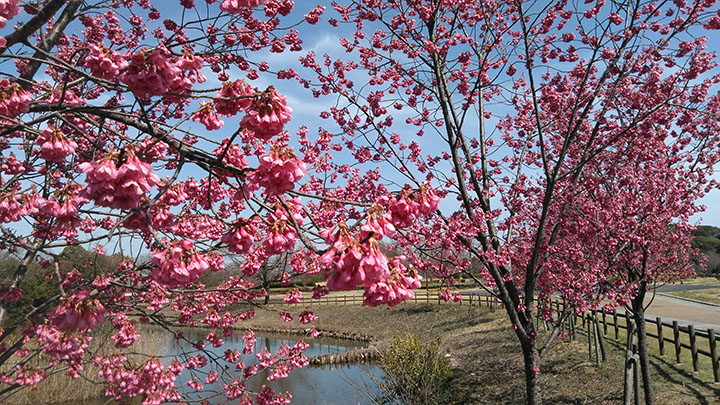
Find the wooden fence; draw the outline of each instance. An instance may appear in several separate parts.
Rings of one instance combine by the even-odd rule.
[[[720,385],[720,364],[717,345],[720,334],[712,329],[705,330],[696,330],[695,325],[680,326],[677,321],[665,322],[660,317],[646,318],[648,342],[657,342],[660,355],[664,357],[668,348],[674,351],[676,363],[681,365],[681,353],[683,349],[690,351],[692,361],[693,371],[698,373],[700,357],[704,357],[711,361],[714,382]],[[605,337],[609,337],[608,330],[614,331],[613,336],[616,341],[620,341],[620,330],[627,330],[630,323],[629,314],[622,314],[614,310],[609,313],[601,311],[588,311],[572,316],[562,325],[562,333],[574,339],[579,328],[587,330],[589,346],[591,337],[590,326],[598,330],[602,327],[602,333]],[[412,299],[404,303],[448,305],[486,306],[494,310],[502,307],[502,303],[495,297],[480,295],[465,295],[461,301],[444,301],[437,292],[417,291]],[[362,304],[364,297],[360,295],[329,295],[318,299],[304,298],[291,306],[354,305]],[[561,313],[565,308],[564,303],[559,301],[553,301],[550,306],[555,314]],[[288,305],[281,299],[270,299],[269,305]],[[547,325],[539,316],[536,320],[538,328]]]

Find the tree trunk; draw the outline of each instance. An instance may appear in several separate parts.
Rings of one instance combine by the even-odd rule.
[[[526,382],[526,396],[528,405],[540,405],[542,401],[540,383],[540,358],[534,342],[521,342],[523,350],[524,367]]]
[[[645,289],[643,288],[639,294],[632,299],[633,315],[637,328],[637,337],[638,351],[640,362],[640,366],[645,397],[645,405],[654,405],[654,397],[651,380],[648,347],[646,331],[646,326],[643,301],[644,301]]]

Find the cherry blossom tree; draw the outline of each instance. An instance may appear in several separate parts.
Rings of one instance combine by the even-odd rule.
[[[540,343],[533,322],[538,312],[550,319],[549,303],[554,295],[567,299],[570,309],[602,306],[600,299],[612,296],[616,305],[641,296],[651,282],[686,276],[687,272],[664,269],[682,260],[689,215],[697,210],[693,202],[716,184],[710,176],[717,159],[717,62],[707,40],[720,21],[714,1],[636,2],[598,2],[448,1],[355,1],[333,5],[338,17],[328,20],[330,26],[352,27],[355,32],[340,39],[343,53],[308,54],[300,61],[317,76],[309,84],[316,98],[334,97],[338,103],[321,115],[328,120],[325,131],[335,131],[359,163],[382,164],[388,179],[403,187],[399,200],[428,186],[443,199],[440,211],[420,227],[398,231],[394,237],[418,267],[451,277],[448,267],[462,273],[475,258],[482,266],[483,274],[475,279],[479,286],[496,290],[523,351],[528,404],[541,403],[541,358],[558,335],[558,328]],[[433,248],[459,252],[450,265],[426,254]],[[585,215],[608,228],[592,233]],[[597,288],[619,278],[623,278],[600,295]],[[611,169],[622,162],[623,176],[616,176]],[[653,270],[641,264],[644,254]],[[674,253],[668,249],[675,243],[681,244]],[[613,203],[605,206],[592,198]],[[657,168],[650,163],[662,157]],[[632,212],[633,203],[644,204]]]
[[[562,297],[572,303],[595,308],[625,305],[632,315],[637,326],[638,345],[646,404],[654,403],[650,372],[645,320],[646,293],[652,287],[683,279],[694,274],[693,259],[698,253],[691,246],[693,226],[690,218],[703,208],[696,203],[715,184],[709,177],[716,159],[717,147],[710,137],[704,137],[702,142],[694,146],[695,153],[677,153],[676,145],[667,142],[668,131],[659,128],[640,137],[629,139],[616,150],[602,152],[610,156],[595,163],[583,183],[585,189],[575,195],[567,210],[572,212],[563,228],[562,242],[557,245],[554,261],[557,268],[569,267],[574,274],[584,276],[594,287],[591,296],[577,296],[584,291],[569,284],[583,281],[566,277],[558,277],[551,282],[567,293]],[[685,120],[688,126],[712,129],[717,123],[702,123],[703,117],[697,121]]]

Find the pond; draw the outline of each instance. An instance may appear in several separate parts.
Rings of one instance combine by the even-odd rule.
[[[291,392],[293,404],[372,404],[371,398],[378,394],[377,382],[383,376],[380,367],[372,364],[348,364],[327,366],[310,366],[291,371],[288,378],[272,381],[266,381],[270,370],[263,370],[246,381],[246,388],[252,392],[258,392],[263,384],[273,389],[278,393]],[[204,384],[205,375],[211,370],[210,365],[193,370],[184,370],[176,381],[176,385],[186,398],[194,399],[218,393],[208,401],[212,404],[237,403],[238,400],[226,401],[225,396],[220,394],[225,383],[242,376],[242,372],[229,367],[225,370],[226,376],[214,384]],[[144,337],[152,337],[162,342],[160,352],[156,355],[168,360],[183,353],[193,355],[200,353],[193,347],[192,342],[203,340],[208,331],[188,328],[183,330],[183,336],[188,340],[176,340],[172,334],[162,330],[147,331]],[[311,339],[302,337],[303,341],[309,345],[304,354],[309,358],[320,355],[337,353],[368,346],[363,342],[326,338]],[[265,348],[273,354],[284,342],[292,347],[301,336],[256,333],[255,351]],[[205,350],[221,358],[227,349],[242,350],[245,345],[241,333],[237,332],[231,337],[223,338],[225,344],[217,349],[207,343]],[[187,384],[193,373],[203,382],[205,391],[199,396]],[[246,365],[255,364],[259,361],[251,354],[240,357]],[[106,403],[100,400],[86,402],[82,405],[92,405]]]

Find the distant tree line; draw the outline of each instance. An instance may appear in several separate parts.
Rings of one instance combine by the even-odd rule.
[[[697,258],[696,267],[697,274],[703,276],[711,276],[720,278],[720,227],[705,225],[699,225],[693,233],[694,238],[692,242],[692,246],[699,250],[700,256]]]
[[[54,309],[61,294],[60,284],[58,280],[59,276],[65,277],[69,272],[77,272],[86,280],[94,280],[98,275],[107,274],[117,267],[123,259],[121,254],[108,255],[100,254],[92,250],[87,250],[80,246],[67,246],[57,257],[59,275],[47,269],[51,264],[50,260],[41,260],[32,262],[27,268],[20,284],[21,296],[8,305],[8,318],[4,320],[4,324],[14,324],[16,320],[28,314],[42,314],[46,311]],[[4,251],[0,257],[0,285],[7,285],[18,269],[20,261],[16,256]],[[0,290],[0,296],[7,292]],[[36,309],[44,309],[44,311],[33,311]]]

